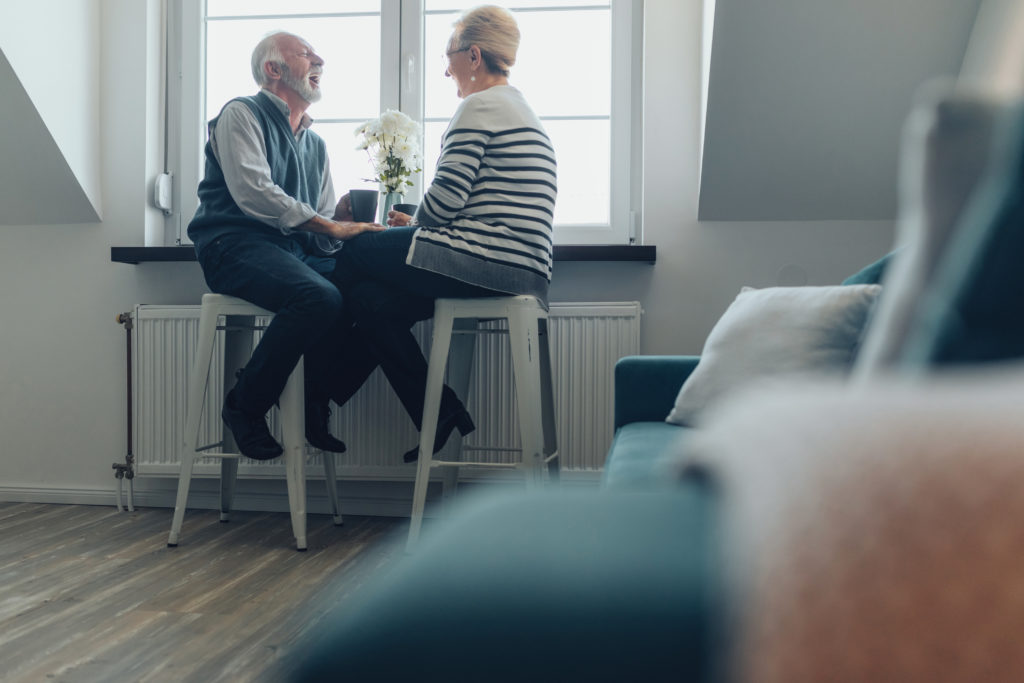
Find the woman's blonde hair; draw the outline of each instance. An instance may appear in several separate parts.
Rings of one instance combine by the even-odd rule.
[[[492,5],[486,5],[467,10],[454,23],[453,44],[450,49],[464,49],[474,45],[479,46],[485,66],[490,72],[507,76],[511,67],[515,64],[516,56],[520,41],[520,32],[514,16],[506,9]]]

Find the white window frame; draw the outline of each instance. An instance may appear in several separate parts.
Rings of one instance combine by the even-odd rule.
[[[641,122],[642,90],[642,22],[643,0],[611,0],[612,49],[610,221],[608,225],[557,225],[555,244],[631,244],[640,242],[642,193],[642,136],[635,123]],[[198,204],[196,192],[202,171],[202,156],[206,138],[203,96],[205,89],[205,0],[171,0],[167,29],[168,60],[172,67],[168,78],[167,147],[168,164],[173,174],[173,211],[165,218],[164,245],[187,243],[186,227]],[[399,109],[420,122],[424,114],[423,74],[425,50],[423,0],[381,0],[381,109]],[[409,201],[417,201],[422,195],[422,174],[416,174]],[[564,9],[580,9],[575,5]]]

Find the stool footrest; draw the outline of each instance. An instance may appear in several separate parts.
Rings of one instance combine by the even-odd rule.
[[[431,460],[430,467],[483,467],[496,468],[515,469],[520,467],[520,463],[493,463],[465,461],[445,461]]]
[[[239,459],[244,456],[239,453],[202,453],[201,457],[217,458],[226,459]]]
[[[490,334],[509,335],[510,330],[506,329],[485,329],[465,330],[456,329],[452,331],[452,335],[483,335]]]
[[[487,446],[475,446],[463,445],[461,451],[468,451],[501,452],[522,453],[522,448]]]

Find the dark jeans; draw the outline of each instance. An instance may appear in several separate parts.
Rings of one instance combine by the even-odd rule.
[[[343,383],[363,382],[378,363],[367,348],[363,337],[351,332],[351,318],[345,314],[342,295],[329,277],[337,265],[335,259],[306,253],[298,240],[287,236],[239,233],[220,236],[204,247],[197,256],[211,291],[241,298],[274,313],[274,318],[264,333],[235,388],[237,407],[248,414],[263,415],[276,402],[299,358],[305,356],[304,375],[307,401],[325,402],[336,394]]]
[[[428,363],[410,329],[416,321],[432,317],[434,298],[468,298],[507,295],[470,284],[441,274],[409,266],[405,262],[415,228],[394,227],[382,232],[364,233],[350,240],[336,256],[338,265],[331,277],[347,296],[358,333],[375,357],[416,427],[421,428]],[[440,415],[441,421],[463,407],[451,388],[444,386]],[[359,368],[352,368],[343,386],[358,388]]]

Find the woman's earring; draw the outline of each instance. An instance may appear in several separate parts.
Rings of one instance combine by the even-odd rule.
[[[470,80],[475,82],[476,80],[476,78],[474,74],[473,76],[471,76]]]

